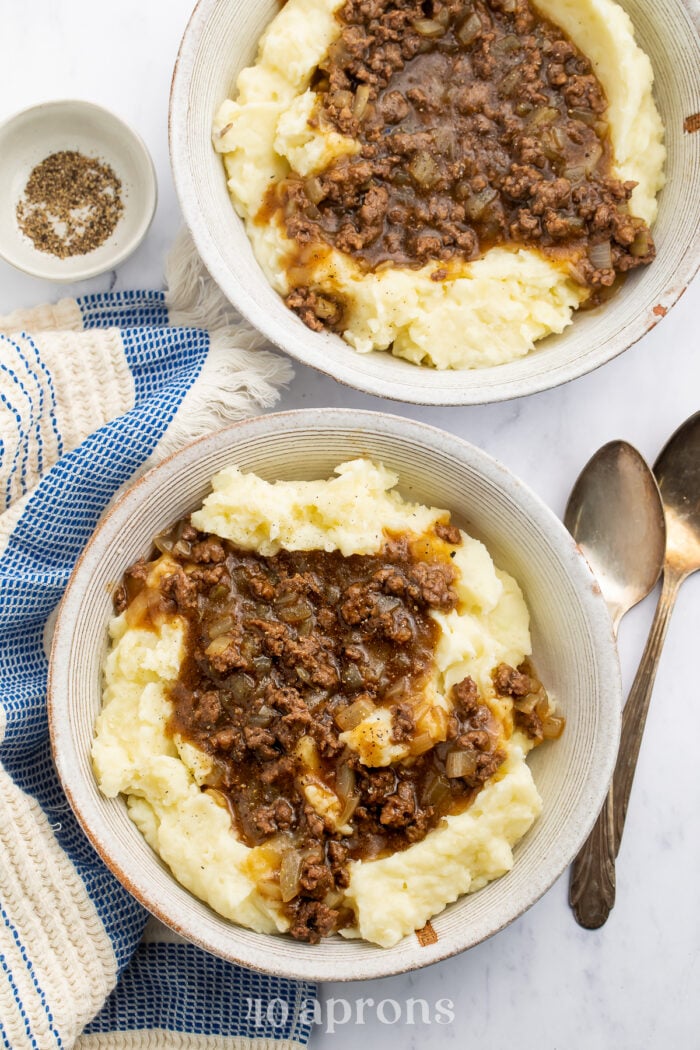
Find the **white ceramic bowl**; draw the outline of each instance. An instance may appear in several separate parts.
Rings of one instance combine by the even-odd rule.
[[[496,367],[464,371],[438,371],[410,364],[385,353],[359,354],[336,335],[311,333],[270,287],[252,253],[245,231],[228,197],[222,161],[211,145],[212,119],[220,103],[234,91],[238,72],[253,61],[260,34],[279,9],[279,0],[200,0],[186,31],[174,75],[170,114],[171,160],[182,211],[207,269],[229,299],[263,334],[295,358],[361,390],[392,399],[416,403],[460,405],[497,401],[544,390],[585,374],[620,354],[658,323],[684,290],[700,263],[700,133],[690,134],[684,128],[685,120],[700,109],[699,85],[700,49],[698,0],[619,0],[633,19],[639,44],[650,55],[655,69],[657,102],[666,127],[668,152],[668,183],[661,196],[659,217],[653,229],[659,255],[652,266],[633,274],[615,299],[600,309],[581,313],[562,335],[548,338],[525,358]]]
[[[56,282],[77,282],[114,268],[126,259],[140,244],[148,231],[156,208],[157,186],[154,166],[144,142],[129,126],[111,112],[92,103],[78,100],[63,100],[44,103],[18,113],[0,125],[0,256],[19,269],[33,276]],[[33,168],[52,153],[73,150],[106,162],[122,182],[123,213],[112,235],[99,247],[92,252],[63,259],[36,249],[31,241],[19,228],[16,217],[16,208]]]
[[[288,977],[333,980],[373,978],[418,968],[473,946],[509,923],[537,900],[559,876],[584,841],[601,806],[612,771],[618,742],[621,702],[617,655],[607,611],[594,578],[563,525],[521,482],[483,452],[434,428],[389,415],[326,409],[277,414],[248,421],[196,442],[145,476],[117,504],[94,535],[75,570],[60,610],[54,636],[49,683],[49,712],[54,758],[67,795],[84,829],[109,867],[148,909],[183,936],[218,955],[250,967]],[[520,580],[531,611],[535,663],[568,720],[562,739],[537,750],[529,760],[544,803],[543,814],[517,848],[513,870],[474,895],[463,897],[433,920],[438,942],[423,948],[413,934],[390,950],[335,936],[314,947],[283,936],[260,935],[225,921],[180,886],[128,818],[124,800],[106,800],[98,790],[89,761],[93,728],[101,703],[100,667],[105,653],[111,594],[124,569],[149,550],[152,536],[202,503],[214,472],[233,462],[270,480],[327,477],[338,463],[360,454],[375,457],[400,474],[402,492],[409,498],[451,509],[455,521],[486,542],[497,563]]]

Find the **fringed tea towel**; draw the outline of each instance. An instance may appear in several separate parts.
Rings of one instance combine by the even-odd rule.
[[[313,988],[241,970],[180,941],[151,920],[146,937],[147,914],[103,865],[78,826],[57,780],[50,757],[45,699],[47,664],[43,641],[47,620],[59,601],[77,557],[114,494],[137,473],[190,438],[273,404],[292,373],[287,361],[262,349],[262,338],[233,313],[204,272],[191,244],[183,238],[172,253],[168,293],[140,292],[95,295],[0,318],[0,1046],[10,1050],[186,1048],[280,1050],[306,1044],[310,1032],[303,1007]]]

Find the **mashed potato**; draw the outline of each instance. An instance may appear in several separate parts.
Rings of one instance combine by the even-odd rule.
[[[511,701],[495,695],[491,673],[500,662],[518,666],[530,652],[528,610],[515,580],[495,567],[484,545],[462,533],[462,543],[454,548],[458,607],[450,612],[430,611],[441,628],[431,679],[426,683],[418,731],[430,734],[434,742],[445,740],[450,688],[470,674],[496,718],[506,759],[466,811],[447,817],[422,840],[384,859],[351,862],[346,901],[357,920],[342,935],[357,936],[389,948],[458,898],[508,871],[513,863],[512,848],[540,813],[540,799],[525,759],[532,741],[513,729]],[[110,626],[111,648],[104,667],[103,709],[98,719],[92,755],[96,778],[106,796],[126,795],[130,816],[181,884],[225,917],[260,932],[285,931],[290,925],[279,903],[260,892],[261,882],[273,875],[264,847],[250,848],[236,837],[227,809],[201,788],[211,770],[211,759],[191,744],[165,731],[172,709],[167,690],[177,678],[183,658],[185,623],[176,613],[145,627],[129,626],[128,611],[114,618]],[[243,549],[272,553],[281,549],[341,551],[344,555],[377,553],[386,541],[381,526],[410,533],[419,546],[435,524],[449,521],[448,511],[408,503],[396,492],[397,476],[377,464],[360,459],[340,466],[330,481],[269,483],[234,466],[215,476],[212,493],[191,519],[195,528],[224,537]],[[395,743],[376,712],[342,737],[367,766],[382,767],[405,756],[405,745]],[[308,778],[305,796],[318,813],[332,813],[338,798]],[[168,571],[167,554],[151,567],[149,584]]]
[[[449,265],[447,280],[431,280],[436,264],[417,269],[393,267],[365,273],[350,255],[328,247],[311,253],[305,266],[309,283],[341,298],[345,305],[344,338],[358,351],[389,350],[398,357],[444,369],[494,366],[526,355],[545,335],[562,332],[590,291],[571,279],[567,265],[525,248],[511,251],[496,246],[475,262]],[[294,246],[277,220],[256,221],[269,186],[292,171],[308,177],[358,148],[353,139],[308,123],[317,99],[310,87],[311,76],[342,28],[335,15],[344,0],[289,0],[262,37],[256,64],[240,73],[236,99],[223,102],[214,122],[214,147],[223,154],[233,203],[246,224],[256,257],[274,288],[284,297],[292,290],[287,261]],[[614,153],[613,175],[639,183],[630,202],[630,212],[651,224],[656,216],[656,196],[664,181],[663,127],[652,97],[653,73],[648,57],[637,46],[629,16],[612,0],[536,0],[535,6],[566,32],[575,45],[589,58],[610,102],[608,116]]]

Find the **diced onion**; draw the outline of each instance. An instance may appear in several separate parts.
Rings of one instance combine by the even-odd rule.
[[[343,764],[338,768],[336,778],[336,792],[342,800],[346,799],[355,793],[356,783],[356,776],[354,771],[350,766]]]
[[[171,551],[175,542],[171,533],[166,533],[158,536],[154,539],[154,546],[162,553],[167,553]]]
[[[357,89],[355,95],[355,99],[353,107],[353,115],[358,120],[362,120],[368,105],[370,94],[370,86],[366,84],[361,84]]]
[[[391,684],[385,692],[383,697],[385,701],[398,702],[405,697],[409,689],[410,681],[406,678],[399,678]]]
[[[488,206],[498,195],[498,190],[488,187],[487,188],[473,195],[464,202],[465,211],[467,218],[473,221],[480,219]]]
[[[429,187],[439,180],[439,171],[436,163],[433,157],[425,151],[419,151],[409,165],[409,170],[411,175],[418,184],[423,187]]]
[[[346,708],[335,713],[334,717],[336,722],[342,731],[348,731],[353,729],[358,725],[375,710],[375,705],[369,698],[365,697],[358,700]]]
[[[332,300],[319,296],[318,296],[315,308],[315,312],[318,318],[329,320],[335,317],[338,311],[338,307]]]
[[[590,127],[594,127],[598,120],[598,116],[590,110],[586,109],[573,108],[573,109],[568,110],[568,114],[571,119],[580,121]]]
[[[143,622],[150,622],[154,613],[160,612],[162,605],[160,592],[144,586],[129,603],[126,613],[126,619],[129,626],[136,626]]]
[[[228,687],[234,699],[239,703],[248,699],[253,691],[255,683],[251,676],[244,674],[236,674]]]
[[[314,205],[318,205],[323,199],[325,195],[322,183],[318,177],[311,177],[306,180],[304,184],[304,188],[307,196],[312,202]]]
[[[293,590],[283,590],[274,598],[275,606],[281,608],[297,603],[299,600],[299,594]]]
[[[492,52],[501,53],[511,53],[521,49],[521,42],[517,36],[513,34],[507,34],[495,43],[491,47]]]
[[[612,249],[610,239],[600,243],[591,245],[588,252],[590,261],[595,268],[600,270],[613,269]]]
[[[316,622],[315,617],[311,616],[300,623],[297,630],[299,637],[309,637],[313,631]]]
[[[546,106],[542,106],[533,110],[526,123],[531,126],[540,126],[551,122],[557,118],[559,111],[555,108]]]
[[[650,233],[646,230],[641,230],[636,236],[630,248],[630,253],[635,257],[642,257],[648,254],[652,246],[652,241]]]
[[[473,43],[482,31],[482,24],[479,15],[473,12],[462,24],[457,30],[456,36],[460,44],[466,47]]]
[[[279,619],[286,623],[298,623],[309,618],[313,611],[311,605],[306,601],[302,600],[293,605],[284,607],[279,610],[278,615]]]
[[[396,609],[402,604],[400,599],[389,595],[379,594],[375,600],[377,609],[381,613],[394,611]]]
[[[299,892],[303,855],[298,849],[287,850],[283,855],[280,867],[279,885],[282,901],[286,903],[292,900]]]
[[[586,169],[583,165],[573,165],[573,166],[565,168],[562,173],[563,177],[574,183],[580,182],[584,180],[587,174]]]
[[[349,689],[361,689],[364,685],[364,680],[360,671],[356,665],[351,663],[343,670],[341,675],[343,683]]]
[[[514,706],[520,713],[529,714],[533,712],[540,698],[537,693],[533,693],[514,701]]]
[[[421,19],[414,22],[413,26],[417,33],[422,36],[431,38],[440,36],[444,34],[445,28],[442,23],[434,19]]]
[[[347,823],[353,815],[359,803],[360,799],[359,795],[354,795],[347,799],[337,819],[337,826],[341,827]]]
[[[584,165],[588,174],[594,171],[600,160],[603,154],[603,147],[601,143],[596,142],[591,145],[586,154],[585,157]]]
[[[314,773],[318,772],[319,766],[319,755],[316,743],[311,736],[306,735],[301,737],[296,746],[295,751],[301,762],[304,767]]]
[[[270,707],[264,704],[254,715],[250,716],[249,720],[250,724],[264,728],[270,725],[275,716],[276,712]]]
[[[561,735],[565,725],[565,721],[564,717],[555,715],[549,715],[542,724],[542,731],[544,739],[558,739]]]
[[[426,806],[438,806],[450,793],[450,786],[447,778],[437,773],[433,773],[427,782],[423,795],[423,801]]]
[[[221,655],[233,641],[233,636],[229,633],[222,633],[215,638],[208,646],[205,650],[205,654],[210,657],[215,657]]]
[[[447,755],[446,762],[446,774],[448,778],[452,779],[471,776],[476,772],[478,757],[476,751],[464,751],[454,750]]]
[[[503,77],[498,86],[501,94],[507,97],[513,93],[522,80],[522,73],[520,65],[513,68]]]
[[[230,632],[234,625],[235,621],[234,617],[230,614],[226,614],[211,621],[207,626],[208,635],[211,642],[221,635]]]
[[[277,882],[270,878],[260,880],[257,884],[257,889],[261,896],[268,900],[277,901],[281,901],[281,894],[279,886]]]
[[[433,747],[434,743],[433,738],[429,732],[424,732],[419,734],[411,741],[410,748],[412,755],[420,755],[428,751]]]

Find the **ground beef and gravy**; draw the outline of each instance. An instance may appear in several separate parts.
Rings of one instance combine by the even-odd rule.
[[[296,549],[264,554],[200,529],[187,518],[157,538],[154,552],[128,569],[115,595],[115,655],[128,638],[161,638],[165,625],[179,624],[180,640],[176,673],[162,676],[161,746],[174,762],[190,761],[194,771],[193,790],[222,815],[230,837],[248,853],[243,866],[262,908],[269,907],[278,927],[311,944],[334,931],[362,931],[362,903],[353,898],[353,873],[405,854],[410,871],[411,851],[471,810],[488,785],[507,780],[515,740],[522,751],[560,733],[562,725],[524,653],[507,643],[492,655],[522,658],[518,669],[504,661],[467,672],[461,661],[443,657],[441,674],[435,664],[444,628],[453,631],[464,602],[463,560],[485,563],[485,550],[436,511],[431,524],[420,532],[386,530],[375,553],[344,554],[338,549]],[[96,769],[104,790],[110,775],[105,755],[115,744],[114,702],[126,695],[108,669],[109,692],[95,750]],[[425,921],[446,903],[437,898],[416,921]],[[144,769],[137,778],[142,795]]]
[[[244,111],[261,92],[263,71],[273,68],[275,34],[261,48],[255,92],[242,74],[239,101],[225,104],[216,121],[215,144],[226,156],[231,190],[265,269],[280,267],[275,282],[290,307],[314,330],[331,329],[345,335],[359,349],[383,348],[442,367],[494,362],[493,355],[444,358],[439,350],[417,345],[415,304],[396,302],[407,290],[382,277],[389,271],[412,275],[414,289],[436,303],[455,292],[455,302],[465,299],[464,282],[482,273],[473,267],[497,250],[498,267],[484,276],[521,303],[523,281],[550,304],[550,317],[535,312],[522,344],[514,336],[500,353],[527,352],[542,326],[560,331],[575,306],[599,304],[627,271],[652,262],[655,248],[649,226],[655,209],[640,204],[642,195],[654,197],[662,179],[661,129],[649,90],[644,98],[652,171],[635,199],[641,177],[634,166],[619,163],[616,147],[619,99],[612,106],[601,80],[605,63],[594,65],[567,33],[527,0],[317,0],[336,26],[320,30],[319,58],[302,79],[292,105],[282,105],[271,136],[277,164],[253,209],[250,186],[242,190],[239,150],[249,147]],[[621,44],[639,63],[638,77],[651,76],[627,26],[620,22]],[[534,263],[532,276],[518,267],[518,256],[536,257],[550,274],[549,287]],[[291,0],[280,16],[292,32],[296,23]],[[591,6],[621,11],[611,0],[584,0]],[[502,324],[497,308],[492,319],[496,345]],[[373,297],[356,293],[357,279],[373,289]],[[381,324],[364,317],[373,304]],[[374,334],[371,347],[362,333],[369,328]],[[270,230],[283,240],[272,248]],[[433,323],[433,336],[440,338],[440,321]],[[388,346],[382,327],[395,336]],[[632,88],[630,106],[641,102]],[[510,310],[510,322],[523,324]]]

